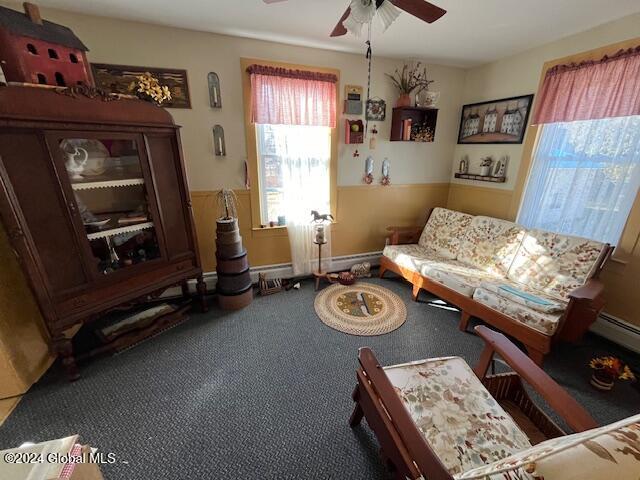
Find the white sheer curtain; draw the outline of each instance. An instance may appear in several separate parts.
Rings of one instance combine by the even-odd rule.
[[[534,158],[517,221],[525,226],[585,237],[610,243],[614,246],[618,243],[640,185],[640,116],[630,116],[604,119],[544,124]]]
[[[330,127],[287,125],[272,125],[276,152],[281,160],[282,175],[283,209],[286,218],[294,275],[307,275],[317,268],[318,246],[313,243],[313,227],[311,223],[311,209],[325,214],[330,212],[330,160],[331,150]],[[331,254],[331,238],[330,225],[326,225],[326,236],[328,243],[322,247],[323,271],[330,270]]]

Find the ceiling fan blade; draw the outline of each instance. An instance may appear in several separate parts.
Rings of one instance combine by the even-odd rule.
[[[395,6],[416,17],[428,23],[433,23],[445,14],[446,10],[443,9],[423,0],[390,0]]]
[[[347,33],[347,29],[344,27],[343,22],[344,21],[348,18],[351,12],[351,8],[349,6],[329,36],[334,37],[345,35]]]

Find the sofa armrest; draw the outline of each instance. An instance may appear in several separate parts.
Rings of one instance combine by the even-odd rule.
[[[423,229],[423,227],[417,226],[389,226],[386,230],[392,233],[389,237],[389,244],[392,245],[406,244],[417,243],[419,239]]]
[[[478,364],[474,370],[477,376],[481,379],[485,377],[495,353],[499,354],[514,371],[537,391],[553,409],[574,431],[578,432],[597,427],[598,425],[588,412],[562,387],[558,384],[527,356],[502,334],[483,326],[476,326],[475,330],[485,343],[485,348]]]
[[[591,302],[599,298],[602,294],[604,290],[604,283],[596,278],[591,278],[583,285],[570,292],[569,296],[572,300],[579,301],[587,301]]]

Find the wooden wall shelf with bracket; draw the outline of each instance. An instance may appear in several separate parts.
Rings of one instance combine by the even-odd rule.
[[[455,173],[455,178],[470,180],[482,181],[494,183],[502,183],[506,182],[506,177],[482,176],[483,175],[473,174],[459,173]]]

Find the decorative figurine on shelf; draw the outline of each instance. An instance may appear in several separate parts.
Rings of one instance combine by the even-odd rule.
[[[320,223],[324,222],[333,221],[334,217],[329,213],[323,214],[319,214],[319,212],[315,210],[311,210],[311,214],[313,217],[312,222],[315,223]]]
[[[371,135],[369,144],[369,148],[372,150],[376,149],[377,144],[377,140],[375,136],[378,134],[377,126],[375,124],[371,129]]]
[[[362,263],[356,264],[351,267],[350,272],[357,278],[367,278],[371,277],[370,268],[371,270],[371,264],[368,262],[364,262]]]
[[[363,182],[367,184],[372,184],[373,182],[373,178],[374,162],[373,157],[370,156],[366,158],[365,165],[365,174],[363,178]]]
[[[494,167],[493,172],[493,176],[496,177],[501,177],[501,178],[506,176],[506,170],[509,158],[509,156],[504,156],[497,161]]]
[[[381,182],[380,180],[381,185],[386,186],[390,185],[390,164],[388,158],[385,158],[382,164],[382,177]]]
[[[463,174],[467,174],[469,169],[469,159],[468,155],[464,155],[461,159],[459,165],[459,173]]]
[[[480,175],[483,176],[490,176],[491,172],[491,168],[493,161],[492,156],[487,156],[489,157],[486,157],[481,160],[480,169]]]
[[[83,180],[82,172],[83,173],[88,160],[88,152],[84,149],[80,147],[73,147],[73,151],[65,151],[66,158],[65,167],[73,180]]]
[[[623,380],[628,380],[635,381],[635,376],[629,366],[624,364],[620,359],[611,356],[593,358],[589,363],[590,368],[594,370],[590,383],[596,388],[603,391],[608,391],[613,388],[616,379]]]

